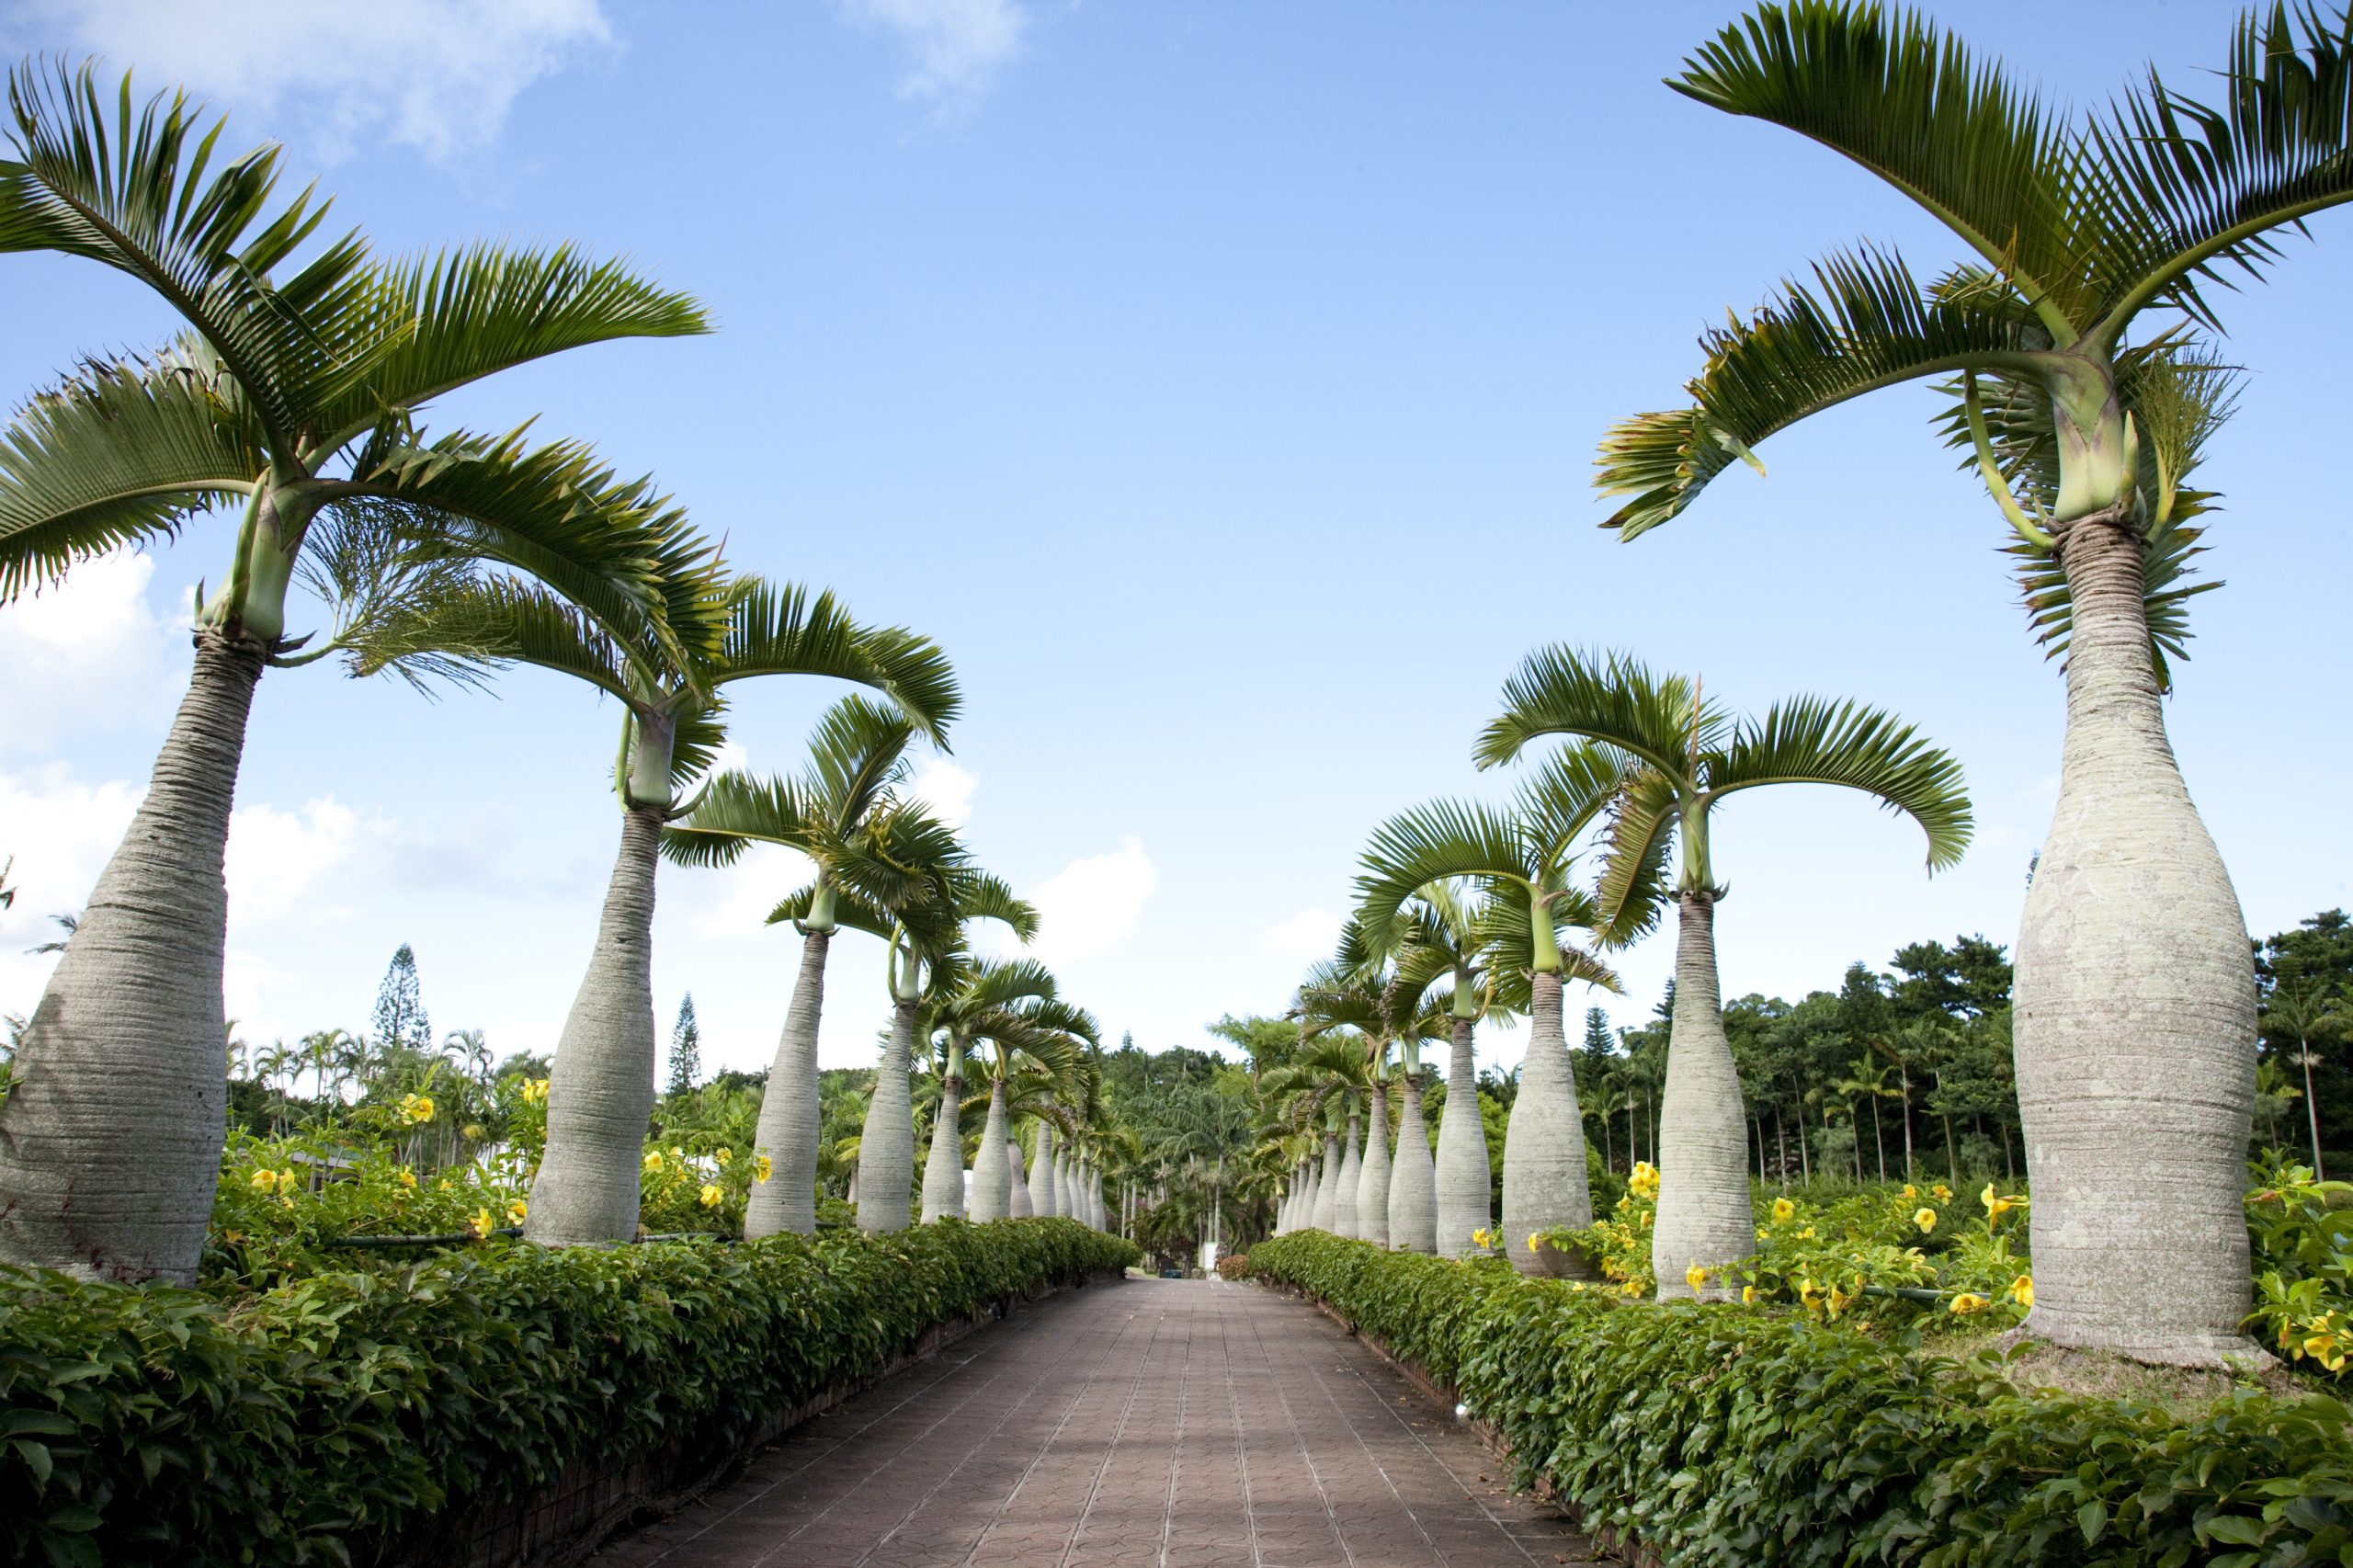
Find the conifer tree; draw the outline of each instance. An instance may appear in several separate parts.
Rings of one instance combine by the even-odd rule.
[[[373,1012],[373,1033],[382,1045],[404,1045],[421,1051],[432,1051],[433,1038],[428,1016],[422,1002],[420,982],[412,946],[404,942],[395,950],[381,985]]]
[[[675,1095],[688,1092],[694,1088],[699,1076],[699,1031],[692,997],[689,992],[683,1000],[670,1040],[668,1093]]]

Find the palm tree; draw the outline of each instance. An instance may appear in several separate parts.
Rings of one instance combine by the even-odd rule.
[[[1347,1180],[1347,1153],[1360,1127],[1361,1109],[1375,1085],[1363,1038],[1351,1029],[1344,1033],[1335,1029],[1313,1036],[1286,1066],[1269,1071],[1261,1078],[1261,1097],[1292,1126],[1303,1131],[1322,1123],[1323,1156],[1315,1185],[1313,1215],[1303,1222],[1338,1236],[1351,1234],[1341,1228],[1341,1197],[1347,1192],[1347,1219],[1354,1221],[1354,1194]],[[1313,989],[1302,987],[1302,1000],[1314,995]],[[1343,1144],[1344,1126],[1350,1144]]]
[[[0,159],[0,251],[45,251],[96,260],[152,288],[187,324],[176,343],[146,358],[91,363],[28,404],[0,438],[0,603],[108,551],[167,540],[201,515],[234,519],[230,565],[197,611],[191,679],[134,821],[103,874],[27,1028],[0,1122],[0,1259],[121,1278],[193,1279],[213,1197],[226,1119],[222,1032],[225,838],[253,695],[263,670],[314,661],[378,608],[473,558],[496,561],[599,602],[642,605],[674,548],[674,520],[644,484],[617,482],[585,448],[458,432],[428,442],[414,415],[441,394],[544,355],[604,340],[705,331],[699,306],[568,248],[518,252],[491,245],[385,264],[355,231],[293,263],[326,213],[309,193],[278,203],[278,151],[266,146],[221,166],[210,158],[221,129],[176,95],[134,106],[127,76],[110,110],[89,66],[45,76],[28,65],[9,74],[13,158]],[[329,593],[347,623],[321,648],[288,632],[287,588],[301,575]]]
[[[617,617],[513,578],[473,579],[389,613],[355,643],[355,665],[363,674],[426,657],[457,662],[458,673],[517,662],[571,675],[617,699],[624,710],[612,782],[623,826],[595,949],[556,1047],[548,1100],[548,1136],[524,1228],[529,1240],[552,1245],[629,1240],[637,1227],[640,1153],[654,1096],[654,1030],[650,979],[652,915],[663,831],[695,808],[676,793],[708,770],[722,739],[728,687],[751,678],[789,675],[823,676],[880,689],[937,744],[961,705],[949,665],[935,645],[901,629],[869,629],[857,624],[829,594],[724,574],[710,558],[665,583],[674,650],[647,617]]]
[[[1918,18],[1869,6],[1812,0],[1763,8],[1703,48],[1672,86],[1702,103],[1796,130],[1875,172],[1952,232],[1968,258],[1926,288],[1888,251],[1833,256],[1755,317],[1710,333],[1690,407],[1626,421],[1604,442],[1599,487],[1633,497],[1608,523],[1628,540],[1676,516],[1734,458],[1819,410],[1904,381],[1959,379],[1946,428],[1969,447],[2009,523],[2038,636],[2065,656],[2068,717],[2058,803],[2029,890],[2016,951],[2015,1050],[2031,1181],[2036,1297],[2026,1331],[2049,1341],[2195,1365],[2242,1353],[2251,1284],[2240,1202],[2256,1000],[2243,915],[2223,864],[2188,795],[2163,722],[2167,656],[2181,657],[2202,494],[2182,485],[2227,403],[2227,384],[2188,332],[2220,325],[2203,286],[2230,269],[2253,278],[2278,254],[2277,233],[2353,196],[2353,16],[2273,6],[2234,24],[2219,108],[2195,99],[2158,77],[2075,124]]]
[[[689,813],[665,831],[663,852],[680,864],[732,865],[755,843],[781,844],[812,860],[816,872],[804,911],[795,915],[779,907],[770,923],[790,919],[803,939],[800,968],[763,1098],[756,1148],[771,1158],[772,1179],[753,1188],[744,1221],[747,1239],[787,1231],[813,1234],[815,1179],[820,1131],[817,1051],[825,972],[842,889],[886,903],[904,871],[877,849],[908,775],[904,756],[917,728],[904,713],[852,695],[827,710],[810,739],[810,759],[798,779],[760,780],[734,771],[713,778]]]
[[[1454,801],[1432,802],[1392,818],[1376,830],[1361,863],[1358,919],[1377,946],[1396,941],[1397,923],[1410,898],[1453,879],[1471,879],[1484,895],[1471,933],[1489,966],[1490,1003],[1529,1013],[1530,1033],[1505,1143],[1501,1231],[1516,1267],[1531,1274],[1581,1273],[1583,1260],[1549,1244],[1529,1246],[1523,1240],[1557,1227],[1582,1228],[1593,1221],[1582,1121],[1563,1030],[1562,988],[1565,979],[1618,987],[1616,977],[1586,949],[1562,938],[1564,928],[1600,929],[1592,898],[1568,885],[1574,843],[1614,798],[1619,774],[1613,759],[1590,747],[1563,755],[1524,790],[1511,811]],[[1446,1231],[1449,1187],[1470,1194],[1469,1140],[1450,1157],[1441,1119],[1439,1250],[1461,1249],[1467,1239]],[[1450,1084],[1446,1115],[1477,1117],[1475,1083]],[[1488,1172],[1480,1161],[1476,1210],[1485,1212]],[[1458,969],[1454,997],[1459,1010],[1472,968]],[[1470,1017],[1456,1012],[1458,1040],[1469,1034]],[[1469,1066],[1458,1045],[1458,1071]]]
[[[1857,705],[1799,698],[1773,706],[1762,721],[1734,720],[1703,699],[1698,681],[1655,675],[1632,660],[1552,647],[1531,654],[1505,686],[1502,712],[1483,732],[1475,753],[1482,767],[1514,760],[1537,737],[1563,733],[1586,742],[1553,760],[1584,789],[1604,770],[1592,753],[1605,747],[1620,767],[1598,900],[1601,917],[1619,930],[1649,918],[1671,846],[1681,850],[1672,891],[1679,917],[1673,1006],[1659,1135],[1660,1190],[1652,1247],[1661,1297],[1690,1295],[1689,1270],[1711,1270],[1710,1292],[1722,1290],[1721,1269],[1756,1250],[1746,1169],[1747,1129],[1742,1092],[1722,1021],[1713,937],[1713,908],[1723,894],[1711,869],[1711,813],[1730,794],[1762,786],[1808,782],[1859,790],[1915,820],[1927,835],[1931,870],[1957,862],[1971,837],[1971,818],[1959,763],[1888,714]]]
[[[2312,1072],[2314,1058],[2313,1039],[2343,1028],[2347,1017],[2340,1000],[2330,996],[2317,981],[2300,977],[2281,981],[2263,1000],[2261,1021],[2277,1037],[2291,1038],[2297,1042],[2296,1058],[2302,1070],[2314,1176],[2326,1179],[2317,1117],[2316,1095]]]
[[[1055,1129],[1051,1119],[1040,1117],[1034,1122],[1032,1160],[1029,1175],[1029,1187],[1034,1213],[1039,1217],[1054,1217],[1062,1214],[1059,1186],[1056,1176]]]
[[[1054,975],[1034,960],[1006,961],[980,960],[963,967],[951,989],[935,988],[924,1013],[924,1028],[939,1037],[942,1096],[923,1186],[925,1221],[966,1212],[960,1116],[966,1057],[975,1044],[994,1047],[985,1107],[986,1123],[972,1164],[972,1218],[981,1221],[1008,1217],[1012,1182],[1005,1153],[1009,1076],[1018,1060],[1059,1080],[1075,1070],[1085,1044],[1095,1041],[1097,1031],[1093,1017],[1060,999]]]

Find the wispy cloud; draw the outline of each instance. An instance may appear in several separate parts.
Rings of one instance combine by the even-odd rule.
[[[897,85],[903,97],[931,99],[945,106],[971,101],[990,85],[1000,70],[1019,53],[1029,17],[1017,0],[837,0],[843,12],[856,21],[886,28],[896,36],[911,56],[911,69]]]
[[[1341,917],[1323,909],[1313,907],[1302,910],[1266,930],[1262,937],[1262,946],[1279,956],[1309,961],[1329,956],[1336,945],[1343,923]]]
[[[18,7],[8,30],[11,45],[102,54],[110,67],[136,67],[142,80],[156,88],[175,82],[225,107],[290,110],[312,132],[306,153],[333,161],[372,137],[407,145],[441,163],[497,139],[516,97],[533,82],[613,41],[597,0],[31,0]]]
[[[1039,957],[1052,961],[1086,958],[1112,949],[1128,935],[1157,885],[1157,872],[1139,839],[1127,836],[1115,851],[1074,860],[1026,895],[1040,911],[1040,931],[1033,949]]]
[[[951,761],[938,756],[927,758],[920,765],[906,788],[906,793],[927,806],[942,821],[959,829],[971,825],[972,800],[978,782],[977,776]]]

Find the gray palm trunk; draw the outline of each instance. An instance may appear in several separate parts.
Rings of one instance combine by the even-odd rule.
[[[944,1078],[940,1101],[936,1112],[923,1180],[921,1219],[926,1224],[945,1218],[964,1218],[966,1204],[961,1123],[961,1111],[963,1080],[961,1074]]]
[[[1110,1228],[1109,1214],[1100,1171],[1090,1165],[1087,1187],[1090,1208],[1090,1221],[1097,1230],[1108,1233]]]
[[[1324,1135],[1323,1161],[1320,1170],[1313,1223],[1315,1228],[1337,1235],[1337,1195],[1343,1161],[1336,1131],[1327,1128]]]
[[[222,983],[226,917],[223,857],[246,724],[265,654],[257,642],[199,630],[190,680],[131,827],[106,867],[34,1012],[14,1060],[16,1085],[0,1107],[0,1261],[49,1267],[88,1278],[194,1282],[218,1181],[225,1129],[226,1079]]]
[[[1722,1022],[1712,927],[1714,896],[1707,892],[1680,892],[1675,996],[1658,1130],[1660,1186],[1652,1244],[1659,1299],[1690,1298],[1687,1271],[1696,1265],[1711,1271],[1699,1296],[1719,1300],[1732,1292],[1722,1268],[1756,1252],[1756,1234],[1747,1171],[1747,1121],[1741,1086]]]
[[[1035,1216],[1054,1217],[1061,1215],[1055,1175],[1055,1133],[1051,1122],[1040,1121],[1037,1125],[1034,1153],[1029,1174],[1029,1192]]]
[[[1492,1170],[1478,1106],[1472,1019],[1459,1017],[1452,1019],[1449,1081],[1435,1160],[1436,1221],[1435,1248],[1438,1256],[1454,1257],[1477,1250],[1472,1233],[1493,1227]]]
[[[1035,1208],[1024,1173],[1018,1145],[1007,1140],[1005,1144],[1009,1190],[1008,1218],[1027,1218],[1035,1216]]]
[[[2141,541],[2124,529],[2088,520],[2068,529],[2061,546],[2075,608],[2066,666],[2067,720],[2058,804],[2029,888],[2017,950],[2014,1047],[2029,1173],[2035,1303],[2021,1333],[2057,1344],[2104,1348],[2165,1364],[2209,1365],[2253,1352],[2238,1328],[2251,1300],[2248,1236],[2241,1202],[2256,1067],[2256,989],[2243,915],[2226,869],[2188,794],[2166,735],[2143,612]]]
[[[1520,1273],[1541,1277],[1569,1277],[1591,1273],[1578,1255],[1547,1244],[1530,1249],[1529,1237],[1554,1227],[1583,1228],[1593,1221],[1581,1117],[1563,1032],[1561,975],[1552,971],[1530,975],[1529,1038],[1505,1141],[1500,1243]],[[1740,1145],[1745,1174],[1745,1141]]]
[[[1360,1239],[1361,1232],[1358,1212],[1358,1191],[1362,1173],[1359,1117],[1352,1111],[1347,1118],[1346,1138],[1335,1194],[1334,1233],[1347,1239]]]
[[[1309,1187],[1301,1221],[1302,1228],[1312,1229],[1322,1228],[1319,1220],[1327,1186],[1327,1174],[1324,1155],[1319,1151],[1313,1159]]]
[[[762,1100],[755,1150],[770,1155],[771,1178],[750,1188],[745,1221],[745,1236],[754,1238],[787,1232],[811,1235],[815,1230],[815,1187],[821,1131],[817,1045],[831,930],[810,930],[804,934],[801,967]]]
[[[1355,1198],[1355,1207],[1358,1238],[1386,1249],[1391,1243],[1388,1219],[1391,1174],[1385,1086],[1376,1084],[1370,1098],[1366,1133]]]
[[[1052,1167],[1056,1213],[1062,1217],[1083,1221],[1083,1214],[1076,1204],[1071,1161],[1067,1149],[1058,1149],[1055,1153]]]
[[[651,931],[664,807],[639,803],[624,812],[621,838],[589,964],[560,1036],[551,1069],[546,1147],[532,1186],[525,1228],[527,1239],[547,1246],[625,1242],[635,1236],[639,1219],[641,1163],[655,1096],[655,1028],[651,991]]]
[[[909,1064],[916,1024],[917,1003],[912,999],[894,1002],[893,1017],[862,1129],[858,1170],[858,1224],[866,1232],[888,1232],[906,1228],[910,1220],[910,1199],[914,1180],[914,1131]]]
[[[990,1099],[983,1131],[974,1157],[968,1215],[975,1222],[985,1222],[1011,1216],[1012,1166],[1006,1156],[1005,1097],[1005,1084],[992,1077]]]
[[[1436,1250],[1437,1211],[1436,1173],[1426,1125],[1418,1072],[1408,1072],[1404,1079],[1400,1127],[1390,1179],[1387,1210],[1388,1244],[1396,1249],[1427,1255]]]

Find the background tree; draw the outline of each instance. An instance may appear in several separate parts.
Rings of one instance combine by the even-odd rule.
[[[685,994],[671,1033],[668,1051],[668,1093],[675,1096],[691,1093],[700,1077],[699,1047],[699,1029],[690,992]]]
[[[373,1038],[386,1045],[403,1045],[417,1051],[431,1050],[433,1038],[428,1016],[422,1000],[420,980],[412,947],[404,941],[396,949],[379,988],[372,1017]]]

